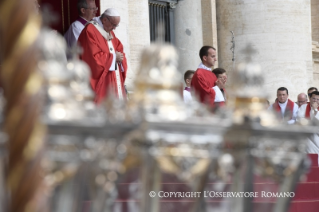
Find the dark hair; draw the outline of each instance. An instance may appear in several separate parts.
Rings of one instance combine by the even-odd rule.
[[[82,14],[81,9],[84,8],[88,8],[87,0],[78,0],[77,5],[77,9],[80,16]]]
[[[195,71],[191,70],[187,70],[184,74],[184,80],[186,84],[186,79],[189,79],[191,75],[195,73]]]
[[[203,62],[203,57],[206,56],[208,56],[208,50],[211,49],[216,50],[214,47],[210,46],[204,46],[200,49],[199,54],[200,58]]]
[[[216,75],[217,79],[219,75],[226,73],[226,71],[222,68],[215,68],[215,70],[214,68],[212,72]]]
[[[319,95],[319,92],[317,91],[313,91],[315,92],[310,93],[309,97],[311,97],[313,95]]]
[[[313,90],[317,91],[319,90],[315,87],[311,87],[306,91],[309,92],[309,90]]]
[[[277,93],[279,91],[286,91],[288,96],[288,89],[284,87],[281,87],[277,89]]]

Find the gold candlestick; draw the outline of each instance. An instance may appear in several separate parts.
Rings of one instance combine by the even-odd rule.
[[[45,127],[40,123],[39,118],[41,110],[41,96],[40,91],[42,83],[42,78],[39,72],[36,71],[37,65],[38,49],[36,45],[36,41],[40,31],[41,20],[34,10],[34,0],[2,0],[0,4],[0,12],[1,16],[0,21],[1,31],[4,32],[2,38],[2,61],[1,76],[3,84],[4,92],[7,104],[5,110],[4,130],[7,134],[8,138],[9,160],[8,171],[6,180],[8,189],[10,193],[10,200],[6,211],[15,212],[19,212],[40,211],[39,189],[41,184],[43,175],[40,163],[44,137],[45,135]]]

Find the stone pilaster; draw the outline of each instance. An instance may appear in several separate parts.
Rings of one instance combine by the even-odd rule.
[[[313,44],[312,47],[313,63],[313,84],[312,86],[319,88],[319,42],[315,41],[313,41],[312,44]]]
[[[315,41],[319,42],[319,0],[311,0],[311,14],[312,32],[312,40]]]
[[[288,88],[291,100],[296,100],[297,93],[306,92],[308,87],[313,85],[312,41],[311,40],[311,19],[310,0],[278,0],[256,1],[234,0],[216,0],[217,19],[219,58],[219,66],[232,71],[231,51],[229,50],[231,46],[231,30],[235,32],[236,50],[236,64],[244,58],[240,51],[247,43],[251,43],[257,51],[253,58],[255,62],[258,62],[261,66],[266,78],[266,89],[264,92],[268,92],[270,102],[274,101],[277,88],[283,86]]]
[[[128,0],[129,16],[129,35],[130,35],[129,39],[130,43],[130,58],[131,72],[127,76],[127,86],[129,90],[132,90],[133,88],[132,82],[134,81],[136,71],[140,62],[141,54],[142,50],[146,47],[150,45],[150,38],[149,15],[149,9],[148,0]]]
[[[202,18],[203,38],[203,45],[208,45],[212,46],[216,48],[218,53],[217,35],[217,31],[216,12],[216,0],[202,0],[201,2]],[[215,68],[219,66],[216,60],[215,67]]]
[[[182,74],[184,74],[186,70],[196,70],[200,62],[199,51],[203,44],[202,16],[201,7],[201,1],[197,0],[186,0],[184,1],[180,1],[176,7],[175,14],[175,41],[179,56],[179,69]]]

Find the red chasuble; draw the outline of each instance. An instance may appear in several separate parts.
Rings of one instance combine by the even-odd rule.
[[[107,41],[96,28],[93,24],[87,24],[81,33],[79,37],[78,41],[80,45],[83,49],[83,53],[81,59],[86,62],[89,66],[91,70],[91,78],[90,80],[91,86],[94,91],[96,95],[95,100],[98,103],[110,93],[115,94],[118,98],[118,91],[115,71],[109,71],[113,58],[113,54],[109,52],[109,47]],[[116,65],[120,72],[120,77],[122,93],[125,100],[126,95],[124,87],[124,82],[126,77],[127,67],[127,61],[123,50],[123,46],[119,39],[115,35],[112,30],[111,32],[113,37],[112,42],[115,51],[123,53],[124,57],[123,61],[121,63],[117,63]],[[122,72],[121,66],[123,67],[124,71]]]
[[[213,87],[214,87],[217,80],[217,78],[215,74],[208,70],[202,69],[197,69],[193,77],[191,82],[191,86],[194,91],[195,95],[199,97],[200,102],[204,103],[212,107],[214,106],[215,95],[216,95],[214,90]]]
[[[310,119],[310,113],[311,109],[310,102],[308,102],[307,105],[305,113],[305,118]],[[319,106],[317,109],[319,110]]]
[[[287,105],[284,113],[285,115],[288,110],[289,112],[289,114],[290,120],[293,116],[294,102],[289,99],[288,100]],[[275,102],[273,105],[273,109],[279,113],[280,115],[281,113],[281,109],[277,98]]]

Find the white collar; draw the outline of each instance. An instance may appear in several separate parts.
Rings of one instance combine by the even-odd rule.
[[[281,103],[278,101],[278,102],[280,106],[284,106],[285,107],[287,105],[288,99],[285,101],[287,102]]]
[[[202,63],[200,63],[198,67],[198,68],[203,69],[210,71],[213,71],[211,70],[213,69],[209,68]]]

